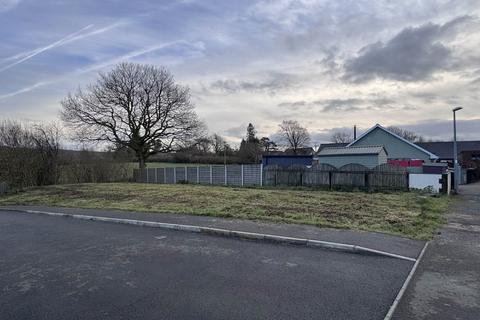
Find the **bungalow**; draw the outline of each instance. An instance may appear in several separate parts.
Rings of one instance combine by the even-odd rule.
[[[349,163],[356,163],[371,167],[375,164],[390,163],[406,167],[410,167],[409,171],[414,172],[422,172],[422,166],[425,165],[437,166],[438,156],[426,149],[418,145],[407,140],[378,124],[368,130],[352,142],[344,144],[322,144],[319,149],[316,160],[320,163],[328,163],[337,167]],[[332,152],[342,158],[334,158]],[[442,167],[437,170],[443,171]],[[381,149],[383,149],[384,155]]]
[[[413,160],[421,160],[425,163],[431,163],[436,162],[440,157],[416,144],[407,140],[378,124],[368,130],[351,143],[347,145],[347,147],[370,146],[384,146],[388,156],[388,160],[404,160],[408,161]]]

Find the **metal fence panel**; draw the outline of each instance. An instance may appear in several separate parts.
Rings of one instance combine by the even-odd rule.
[[[170,168],[166,168],[166,183],[168,184],[172,184],[176,183],[175,174],[175,168],[171,167]]]
[[[243,178],[244,186],[258,186],[262,185],[262,165],[254,165],[251,164],[247,165],[243,165],[243,172],[244,176]]]
[[[178,183],[185,182],[186,180],[186,168],[184,167],[175,167],[175,182]]]
[[[160,183],[161,184],[165,183],[165,168],[156,168],[156,183]]]
[[[146,173],[146,182],[149,183],[155,183],[156,181],[156,169],[154,168],[147,168]]]
[[[212,184],[217,185],[224,185],[226,181],[225,179],[226,173],[225,175],[226,169],[225,171],[225,166],[221,165],[213,165],[212,168]]]
[[[202,184],[210,184],[211,182],[211,167],[209,166],[200,166],[199,169],[199,183]]]
[[[198,183],[198,167],[187,167],[187,179],[188,183]]]
[[[227,165],[227,185],[237,186],[241,186],[242,184],[242,166],[240,165]]]

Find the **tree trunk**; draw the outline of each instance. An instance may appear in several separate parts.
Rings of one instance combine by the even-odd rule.
[[[146,169],[146,165],[145,158],[141,155],[139,155],[138,158],[139,168],[139,172],[137,178],[137,182],[143,182],[142,179],[144,175]]]
[[[139,169],[141,170],[146,168],[146,163],[144,158],[143,157],[139,157],[138,162],[139,160]]]

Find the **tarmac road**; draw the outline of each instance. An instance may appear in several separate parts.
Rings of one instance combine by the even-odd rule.
[[[232,239],[192,233],[45,216],[12,212],[0,212],[0,319],[369,319],[383,319],[412,266],[412,262],[391,258],[347,253],[297,246]]]

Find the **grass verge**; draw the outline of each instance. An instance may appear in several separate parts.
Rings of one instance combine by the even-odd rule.
[[[272,221],[313,225],[321,227],[346,228],[358,230],[382,232],[401,235],[416,239],[428,240],[444,222],[443,213],[448,209],[449,199],[445,197],[429,197],[416,193],[384,193],[338,192],[311,190],[259,189],[222,187],[191,185],[163,185],[124,183],[111,183],[109,184],[86,184],[62,185],[32,188],[22,192],[0,198],[0,205],[38,205],[121,210],[149,212],[164,212]]]

